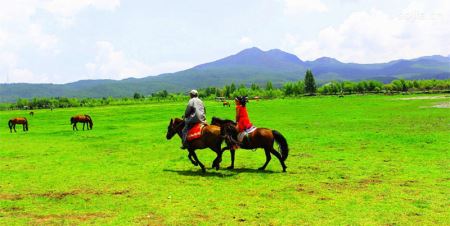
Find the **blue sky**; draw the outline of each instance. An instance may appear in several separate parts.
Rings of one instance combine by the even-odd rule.
[[[22,0],[10,1],[0,0],[0,82],[64,83],[85,79],[121,79],[129,77],[142,77],[187,69],[198,64],[209,62],[235,53],[245,48],[256,46],[264,50],[276,48],[295,54],[303,60],[313,60],[322,56],[334,57],[344,62],[371,63],[436,54],[450,55],[450,30],[448,26],[450,19],[450,1],[442,0],[423,1],[383,0],[378,1],[364,0],[275,0],[217,1],[195,0],[184,1],[92,0]]]

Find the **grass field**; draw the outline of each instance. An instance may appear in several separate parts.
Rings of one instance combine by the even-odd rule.
[[[4,111],[0,112],[0,174],[0,225],[30,224],[146,224],[155,225],[178,224],[272,224],[276,225],[331,224],[408,225],[419,224],[449,224],[450,217],[450,108],[433,108],[432,106],[450,102],[450,96],[434,99],[425,98],[402,100],[405,96],[346,96],[345,98],[319,97],[251,102],[248,106],[250,118],[256,126],[278,129],[287,139],[290,147],[290,154],[287,160],[287,173],[283,173],[278,160],[274,157],[264,172],[256,171],[265,161],[264,151],[238,150],[236,154],[236,170],[224,169],[230,164],[229,153],[225,153],[219,172],[210,168],[215,154],[207,149],[197,151],[200,159],[208,168],[205,175],[187,159],[187,151],[179,149],[180,141],[177,136],[168,142],[165,138],[168,123],[171,117],[181,116],[186,103],[177,103],[46,110],[36,110],[33,118],[24,111]],[[93,130],[73,132],[68,119],[76,113],[89,113],[94,121]],[[225,108],[216,102],[206,102],[208,121],[213,116],[234,119],[234,108]],[[29,132],[22,132],[19,125],[17,133],[10,134],[7,124],[8,118],[23,115],[30,119]]]

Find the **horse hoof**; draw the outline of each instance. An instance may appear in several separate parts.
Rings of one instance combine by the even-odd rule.
[[[230,166],[228,167],[226,168],[228,169],[234,169],[234,166]]]

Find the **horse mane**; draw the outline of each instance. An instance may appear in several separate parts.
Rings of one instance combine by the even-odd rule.
[[[237,124],[233,121],[228,119],[222,119],[214,116],[213,118],[212,116],[211,125],[220,125],[218,126],[230,123],[231,124],[235,125]]]

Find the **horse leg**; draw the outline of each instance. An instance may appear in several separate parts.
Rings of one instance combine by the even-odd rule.
[[[231,164],[228,168],[227,166],[227,169],[234,169],[235,154],[235,150],[234,149],[230,149],[231,160]]]
[[[13,124],[13,128],[16,133],[16,127],[15,129],[16,125],[17,124]]]
[[[85,127],[85,122],[83,122],[83,132]]]
[[[199,160],[194,150],[189,150],[189,153],[193,156],[194,160],[198,163],[201,168],[203,173],[207,172],[206,171],[205,167]]]
[[[263,149],[265,150],[266,160],[265,164],[261,167],[260,166],[259,170],[265,170],[266,166],[267,166],[271,159],[270,150],[267,148]]]
[[[191,162],[194,166],[198,166],[198,163],[196,162],[192,159],[192,155],[189,151],[188,157]]]
[[[269,151],[278,158],[282,166],[283,170],[283,172],[286,172],[286,169],[287,167],[281,157],[280,153],[275,150],[273,148]]]
[[[220,162],[222,161],[222,153],[223,153],[220,147],[220,146],[214,150],[216,152],[217,156],[213,162],[212,167],[212,168],[216,168],[216,170],[219,170],[220,166]]]

